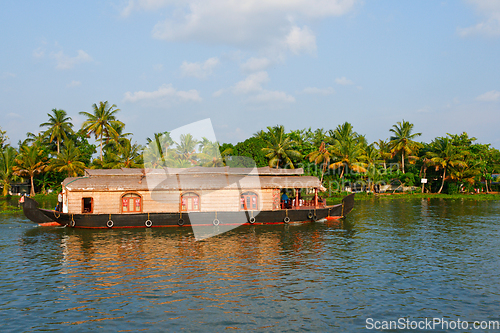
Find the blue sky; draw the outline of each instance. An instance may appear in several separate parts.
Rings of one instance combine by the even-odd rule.
[[[0,40],[2,47],[0,62],[0,125],[15,146],[29,132],[37,133],[52,108],[65,109],[78,128],[84,120],[77,112],[91,111],[93,103],[106,100],[122,109],[117,118],[126,123],[126,132],[134,133],[133,140],[144,145],[146,137],[210,117],[218,141],[237,143],[268,126],[283,124],[287,130],[309,128],[333,129],[345,121],[351,122],[358,133],[365,134],[369,142],[389,138],[392,125],[404,119],[415,124],[415,131],[422,132],[421,140],[427,142],[438,136],[465,132],[500,149],[500,0],[440,1],[268,0],[237,1],[225,0],[128,0],[90,1],[4,1],[0,13]]]

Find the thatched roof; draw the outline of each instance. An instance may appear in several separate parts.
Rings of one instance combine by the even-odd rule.
[[[276,169],[268,167],[254,168],[241,168],[219,167],[193,167],[191,168],[177,168],[147,169],[131,168],[109,169],[85,169],[85,176],[116,176],[139,175],[143,174],[150,175],[159,175],[188,174],[217,174],[240,175],[275,175],[303,175],[304,173],[303,168],[291,169]]]
[[[255,169],[245,168],[205,168],[198,167],[186,169],[103,169],[86,170],[86,177],[66,178],[63,184],[69,191],[129,191],[176,190],[180,191],[193,190],[211,190],[230,189],[239,190],[264,188],[262,189],[280,188],[316,188],[323,189],[318,178],[311,176],[298,176],[304,173],[302,169],[281,169],[259,168]]]

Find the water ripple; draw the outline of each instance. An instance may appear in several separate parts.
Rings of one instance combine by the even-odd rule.
[[[74,332],[97,331],[172,331],[176,330],[201,331],[243,330],[248,331],[355,331],[363,328],[368,317],[384,320],[396,320],[401,317],[419,318],[434,317],[468,320],[494,320],[500,295],[499,259],[500,204],[495,202],[461,202],[437,200],[361,202],[344,222],[311,224],[296,226],[243,227],[198,243],[187,229],[108,230],[94,231],[65,228],[38,228],[17,215],[0,217],[0,316],[3,331],[24,332],[55,330]]]

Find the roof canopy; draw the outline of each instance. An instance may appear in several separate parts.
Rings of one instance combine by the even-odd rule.
[[[67,178],[62,184],[70,191],[140,191],[163,190],[179,191],[194,190],[217,190],[224,189],[245,190],[249,189],[316,188],[324,190],[318,178],[311,176],[298,176],[303,174],[303,169],[272,169],[268,167],[262,168],[210,168],[196,167],[187,169],[90,169],[86,169],[86,177],[74,178]]]
[[[303,168],[291,169],[276,169],[268,167],[254,168],[241,168],[219,167],[200,167],[185,168],[175,168],[147,169],[132,168],[110,169],[85,169],[85,175],[94,177],[97,176],[116,176],[139,175],[154,175],[161,174],[159,175],[188,174],[217,174],[240,175],[303,175],[304,173]]]

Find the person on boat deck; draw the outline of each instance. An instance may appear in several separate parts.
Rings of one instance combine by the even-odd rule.
[[[281,198],[282,203],[282,207],[284,208],[288,208],[289,203],[289,199],[287,194],[288,193],[284,192]]]
[[[62,211],[63,201],[63,197],[62,192],[59,192],[58,197],[58,201],[56,209],[56,211],[60,212]]]
[[[23,194],[20,198],[18,204],[19,208],[23,203],[24,205],[25,199],[26,194]]]

